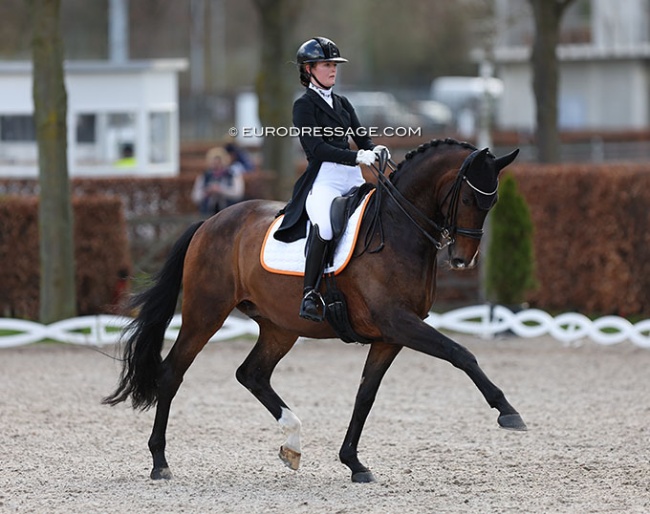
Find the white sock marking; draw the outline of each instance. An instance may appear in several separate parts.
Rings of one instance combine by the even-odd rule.
[[[278,422],[283,432],[287,437],[284,446],[298,453],[301,453],[300,437],[301,427],[301,422],[297,416],[290,410],[286,408],[282,408],[282,415]]]

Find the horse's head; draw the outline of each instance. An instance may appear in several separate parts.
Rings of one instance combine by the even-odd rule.
[[[444,185],[439,190],[437,223],[441,230],[441,242],[447,247],[449,264],[454,269],[472,268],[476,265],[479,245],[483,232],[483,225],[488,212],[497,201],[498,178],[502,170],[516,159],[519,149],[497,159],[486,149],[474,150],[465,158],[459,169],[452,169],[445,173],[441,180]]]
[[[498,179],[500,172],[515,159],[519,151],[514,151],[498,159],[486,149],[480,150],[471,145],[448,138],[444,140],[433,140],[408,153],[405,158],[393,172],[388,183],[378,181],[394,201],[391,205],[399,209],[418,231],[420,235],[438,250],[447,249],[449,265],[454,269],[465,269],[475,266],[485,218],[497,199]]]

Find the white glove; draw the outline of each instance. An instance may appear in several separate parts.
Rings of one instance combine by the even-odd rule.
[[[359,150],[357,154],[356,161],[359,164],[364,164],[368,166],[374,163],[376,159],[376,155],[374,151],[370,150]]]
[[[383,145],[377,145],[373,148],[373,152],[377,155],[378,159],[382,150],[385,150],[387,155],[387,159],[390,160],[391,158],[391,154],[387,147]]]

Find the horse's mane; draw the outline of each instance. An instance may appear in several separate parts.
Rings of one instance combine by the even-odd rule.
[[[456,146],[473,151],[477,149],[474,145],[464,141],[459,141],[452,138],[447,138],[443,139],[434,139],[428,142],[422,144],[407,153],[402,161],[397,166],[395,170],[389,175],[389,179],[393,181],[402,168],[409,165],[412,161],[413,158],[424,153],[433,148],[436,149],[441,147]]]
[[[369,221],[365,232],[364,241],[364,246],[360,253],[368,252],[373,253],[380,251],[384,245],[384,241],[383,230],[380,217],[380,208],[383,196],[382,192],[384,188],[390,190],[384,183],[383,187],[379,187],[382,181],[379,181],[377,194],[373,195],[371,199],[365,215]],[[387,177],[394,187],[397,178],[403,174],[414,161],[414,157],[422,155],[431,149],[438,149],[456,147],[473,151],[478,149],[468,142],[462,142],[452,138],[447,138],[443,139],[434,139],[428,142],[422,144],[407,153],[404,158]],[[373,238],[378,231],[380,240],[377,247],[371,249],[370,246]]]

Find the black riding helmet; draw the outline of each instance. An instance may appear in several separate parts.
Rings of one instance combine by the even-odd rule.
[[[340,56],[340,51],[334,42],[327,38],[321,37],[315,37],[303,43],[299,48],[296,55],[296,62],[299,66],[300,70],[300,81],[304,86],[308,86],[312,75],[308,73],[304,65],[323,61],[341,63],[348,62],[348,60]]]
[[[322,61],[339,62],[348,62],[347,59],[341,57],[339,50],[335,43],[329,39],[322,37],[315,37],[302,44],[298,50],[296,57],[297,64],[301,65],[304,64]]]

